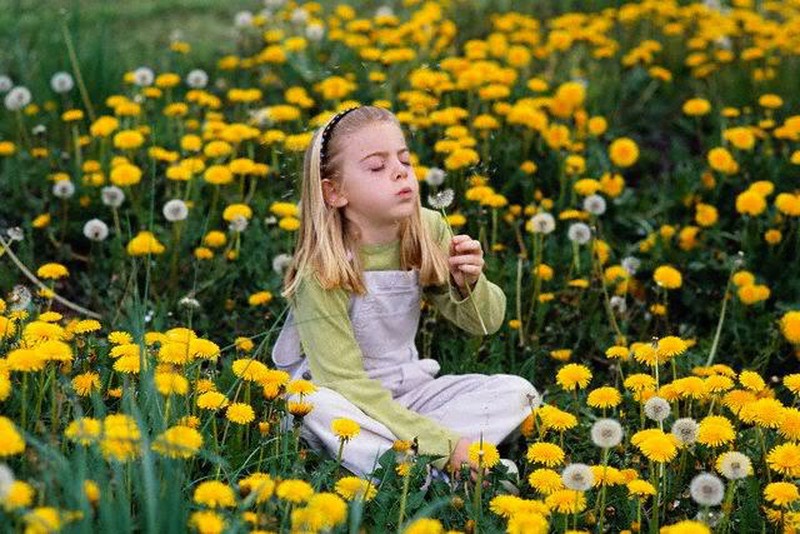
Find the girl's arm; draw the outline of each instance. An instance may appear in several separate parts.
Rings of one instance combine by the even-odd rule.
[[[460,436],[429,418],[412,411],[395,402],[390,393],[380,382],[368,376],[363,365],[363,355],[355,337],[348,313],[349,296],[342,290],[324,290],[314,276],[305,278],[298,291],[294,304],[295,322],[304,352],[307,358],[313,382],[319,386],[326,387],[338,392],[359,408],[367,415],[388,427],[399,439],[408,440],[418,437],[419,453],[443,457],[433,462],[436,467],[443,468]]]
[[[462,295],[451,276],[447,287],[432,289],[426,289],[425,296],[439,311],[442,315],[462,329],[474,335],[483,335],[483,330],[474,306],[466,292]],[[494,333],[503,325],[506,307],[506,296],[501,288],[488,280],[485,274],[481,273],[475,285],[471,287],[472,295],[489,334]],[[423,219],[428,229],[441,248],[449,254],[450,248],[450,238],[446,223],[439,212],[423,208]]]

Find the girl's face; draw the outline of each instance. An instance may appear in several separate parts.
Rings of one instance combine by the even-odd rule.
[[[401,130],[393,121],[372,122],[350,134],[344,134],[340,140],[342,148],[340,174],[342,178],[339,184],[334,184],[328,180],[322,180],[329,204],[344,208],[345,217],[356,224],[366,238],[368,233],[372,241],[395,238],[397,226],[400,221],[412,215],[418,204],[419,185],[410,162],[410,154]]]

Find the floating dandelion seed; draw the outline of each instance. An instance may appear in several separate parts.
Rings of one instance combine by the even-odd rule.
[[[443,184],[446,176],[445,170],[435,167],[430,167],[427,172],[424,179],[427,184],[432,187],[437,187]]]
[[[428,202],[431,207],[436,210],[445,210],[451,205],[454,199],[454,190],[447,188],[428,196]]]
[[[721,503],[724,495],[724,484],[720,478],[710,473],[702,473],[694,477],[690,485],[690,493],[693,500],[698,504],[702,506],[716,506]]]

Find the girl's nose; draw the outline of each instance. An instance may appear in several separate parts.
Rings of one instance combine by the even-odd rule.
[[[408,177],[408,170],[405,165],[401,164],[403,163],[398,163],[398,166],[394,174],[395,179],[404,178],[404,179]]]

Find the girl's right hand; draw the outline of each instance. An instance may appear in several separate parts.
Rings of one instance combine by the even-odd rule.
[[[477,469],[469,461],[468,448],[469,450],[470,441],[466,438],[460,438],[451,454],[449,462],[450,467],[455,474],[456,478],[460,477],[462,464],[466,463],[470,465],[470,472],[473,482],[476,478],[477,474]]]

